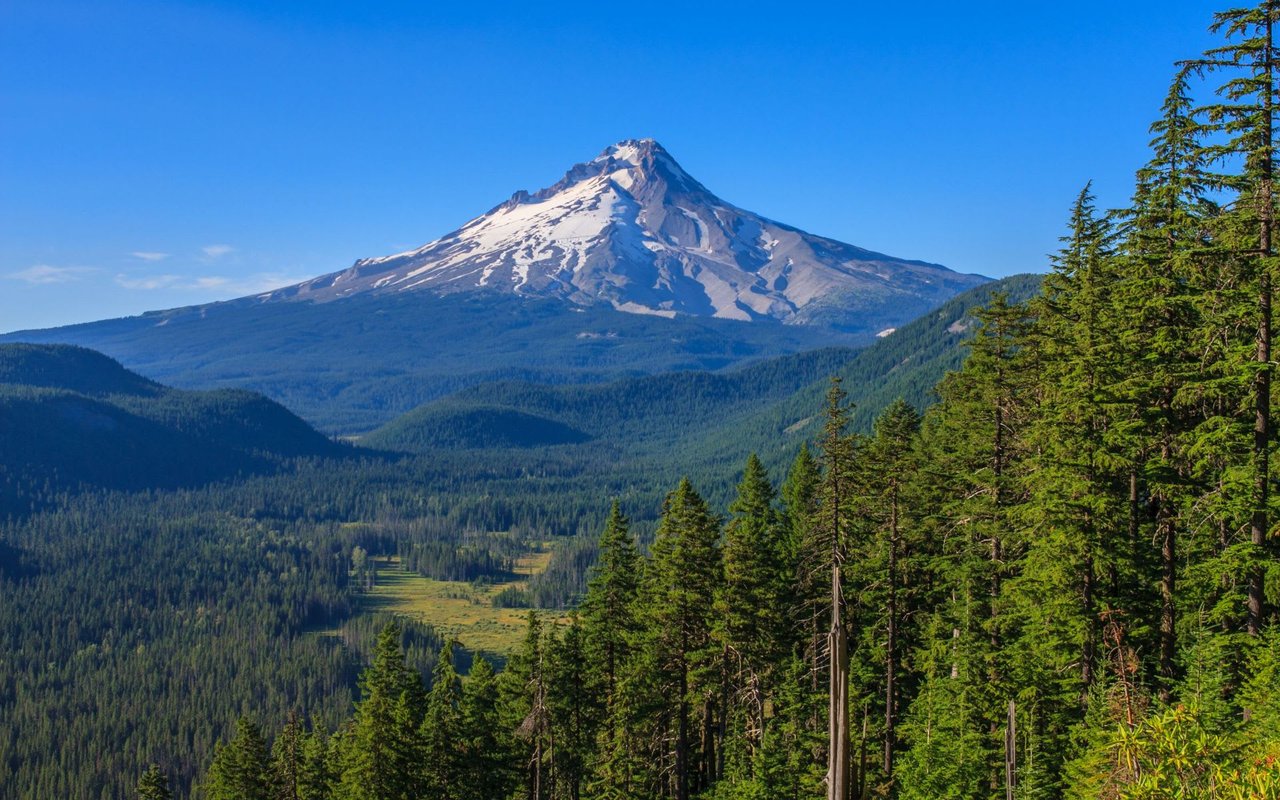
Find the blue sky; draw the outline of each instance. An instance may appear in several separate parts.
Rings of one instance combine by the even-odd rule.
[[[994,276],[1045,269],[1074,194],[1091,178],[1103,206],[1124,203],[1175,61],[1213,44],[1205,30],[1214,5],[1176,0],[1040,2],[628,3],[83,2],[0,0],[0,331],[64,324],[234,297],[345,267],[356,259],[414,247],[449,231],[521,189],[538,189],[618,139],[651,136],[663,143],[691,174],[729,202],[781,221],[868,248]]]

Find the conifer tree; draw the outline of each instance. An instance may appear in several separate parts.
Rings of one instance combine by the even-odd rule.
[[[143,773],[139,780],[136,789],[138,800],[171,800],[172,796],[169,787],[168,780],[157,764],[151,764]]]
[[[824,772],[814,755],[822,751],[825,736],[812,725],[814,708],[822,699],[811,690],[809,665],[797,654],[788,655],[778,670],[778,680],[770,701],[773,713],[762,739],[756,771],[753,800],[812,800],[823,795]]]
[[[603,797],[626,796],[631,790],[632,767],[638,755],[635,726],[630,714],[635,692],[624,692],[622,684],[635,648],[640,628],[637,609],[643,561],[630,530],[629,520],[621,512],[619,504],[615,499],[599,543],[599,555],[588,580],[587,590],[580,608],[585,648],[590,662],[597,666],[586,676],[599,696],[599,756],[589,778],[592,794]]]
[[[804,658],[811,694],[816,697],[821,689],[822,657],[825,645],[825,632],[829,625],[830,593],[829,566],[830,548],[825,545],[818,523],[817,512],[821,481],[819,465],[806,444],[802,444],[782,488],[783,511],[788,534],[788,562],[793,576],[791,581],[794,597],[790,605],[794,643]],[[821,724],[822,710],[815,705],[811,715],[810,726],[816,733]]]
[[[516,749],[516,760],[523,774],[523,781],[529,800],[543,800],[550,797],[553,789],[555,746],[551,736],[546,637],[540,619],[530,610],[526,635],[520,650],[511,658],[501,677],[500,718],[504,727],[521,743]]]
[[[441,651],[432,673],[431,689],[427,697],[426,710],[421,723],[421,793],[442,800],[463,800],[468,790],[468,778],[465,768],[466,763],[463,692],[461,682],[453,663],[453,642],[448,642]]]
[[[268,750],[258,725],[246,717],[242,717],[237,724],[236,733],[231,742],[216,749],[204,786],[205,797],[209,800],[271,800],[271,784],[270,761]]]
[[[331,741],[322,725],[313,720],[311,728],[304,737],[302,748],[303,757],[297,784],[299,800],[330,800],[336,778],[332,764]]]
[[[1030,304],[1034,321],[1019,357],[1036,359],[1037,407],[1026,409],[1023,434],[1028,454],[1020,500],[1003,522],[1018,551],[1007,553],[1013,565],[999,603],[1003,671],[1017,681],[1008,681],[1006,698],[990,698],[991,706],[1015,703],[1014,722],[1019,707],[1036,722],[1019,727],[1022,744],[1047,768],[1036,776],[1051,785],[1067,752],[1069,732],[1087,702],[1091,685],[1097,680],[1102,609],[1113,606],[1131,547],[1128,493],[1133,465],[1116,450],[1115,421],[1130,412],[1114,391],[1121,372],[1110,292],[1118,277],[1109,221],[1096,211],[1089,185],[1084,187],[1073,204],[1062,250],[1054,257],[1054,271],[1044,279],[1042,295]]]
[[[273,800],[300,800],[299,782],[305,763],[305,730],[296,712],[291,712],[284,727],[273,743],[271,763],[271,779]]]
[[[874,437],[868,441],[863,453],[861,495],[856,507],[873,530],[862,571],[864,575],[864,603],[875,606],[870,627],[876,661],[883,660],[883,711],[881,768],[888,792],[893,793],[895,755],[898,747],[897,726],[900,714],[904,627],[911,583],[906,577],[910,493],[916,472],[915,441],[920,423],[920,414],[905,401],[896,400],[876,420]]]
[[[1197,422],[1197,379],[1203,347],[1198,347],[1192,333],[1202,327],[1195,297],[1208,287],[1199,267],[1209,246],[1204,233],[1205,215],[1214,211],[1204,198],[1206,177],[1199,141],[1203,127],[1195,120],[1186,70],[1179,70],[1164,101],[1161,119],[1152,125],[1152,160],[1139,171],[1132,209],[1125,212],[1121,253],[1123,277],[1112,289],[1117,312],[1116,334],[1125,368],[1114,390],[1133,410],[1115,421],[1119,451],[1131,462],[1129,575],[1140,575],[1154,559],[1145,557],[1141,527],[1147,516],[1153,516],[1160,574],[1158,622],[1157,671],[1161,694],[1166,700],[1176,672],[1179,538],[1189,524],[1183,517],[1194,485],[1189,435]],[[1117,605],[1141,620],[1146,600],[1142,592],[1111,591]],[[1140,508],[1141,497],[1149,497],[1153,513]],[[1141,586],[1141,580],[1128,579],[1128,585]]]
[[[628,518],[621,513],[619,504],[615,499],[599,543],[599,556],[590,576],[581,608],[585,638],[592,657],[601,667],[607,706],[616,692],[621,666],[628,657],[637,628],[634,604],[638,595],[642,560],[630,531]]]
[[[743,723],[745,777],[750,778],[764,732],[766,700],[772,686],[773,666],[778,663],[785,644],[785,585],[789,577],[783,570],[784,538],[774,501],[775,491],[759,458],[753,453],[748,459],[736,496],[729,508],[733,516],[726,526],[723,549],[724,581],[716,603],[718,633],[727,651],[736,704],[740,705]]]
[[[464,773],[465,778],[460,797],[464,800],[483,800],[494,797],[507,797],[515,786],[515,778],[511,764],[513,750],[511,742],[503,730],[499,716],[499,685],[497,676],[488,658],[476,657],[466,680],[463,685],[462,714],[462,733],[457,744],[465,763]]]
[[[920,506],[929,511],[926,534],[937,545],[928,573],[939,583],[934,612],[936,628],[951,631],[947,647],[950,676],[964,685],[945,694],[964,698],[966,713],[985,746],[990,787],[999,786],[1003,769],[997,761],[1008,704],[1013,690],[1009,679],[1006,622],[1003,606],[1006,584],[1020,560],[1023,544],[1013,513],[1024,502],[1025,438],[1028,413],[1037,404],[1033,356],[1024,346],[1029,322],[1027,309],[996,293],[986,308],[975,312],[977,326],[963,370],[947,375],[938,387],[940,400],[922,423],[922,462],[929,466],[921,472],[929,478],[920,493]]]
[[[423,690],[420,678],[407,667],[401,647],[401,628],[394,621],[387,624],[379,636],[372,663],[361,676],[361,700],[357,703],[351,729],[343,738],[343,759],[340,794],[345,800],[395,800],[413,793],[418,783],[418,768],[421,762],[421,742],[419,730],[424,711]]]
[[[662,707],[664,723],[654,732],[661,740],[654,743],[662,763],[656,764],[660,795],[688,800],[714,781],[718,767],[716,731],[720,720],[720,650],[713,638],[711,614],[716,591],[723,579],[723,566],[718,545],[721,524],[686,478],[665,500],[642,590],[643,647],[646,651],[641,662],[649,672],[650,702]],[[669,751],[661,742],[672,742]]]
[[[904,800],[964,800],[984,796],[982,789],[987,777],[987,746],[983,734],[973,723],[977,714],[973,706],[976,693],[954,670],[955,657],[945,619],[934,617],[924,635],[924,645],[916,656],[923,674],[923,680],[909,707],[901,728],[901,739],[906,746],[903,756],[894,763],[898,797]]]
[[[594,750],[600,729],[603,704],[598,693],[598,682],[593,680],[587,668],[588,659],[583,624],[575,613],[561,635],[549,643],[550,722],[556,744],[556,797],[568,800],[580,800],[587,784]]]
[[[1212,184],[1237,194],[1219,237],[1235,268],[1232,285],[1253,290],[1254,302],[1237,306],[1231,311],[1254,321],[1252,342],[1240,340],[1226,353],[1246,407],[1252,417],[1252,432],[1240,438],[1250,439],[1246,466],[1249,485],[1246,513],[1249,531],[1244,567],[1246,632],[1255,637],[1260,633],[1264,615],[1264,573],[1269,537],[1272,430],[1271,414],[1272,358],[1272,296],[1277,268],[1275,246],[1275,206],[1277,93],[1280,88],[1280,55],[1275,42],[1275,28],[1280,19],[1280,1],[1264,0],[1253,6],[1217,12],[1211,30],[1227,38],[1227,44],[1208,50],[1203,57],[1186,63],[1200,73],[1224,73],[1224,81],[1217,90],[1223,100],[1199,109],[1212,134],[1203,152],[1210,161],[1225,163],[1241,162],[1239,173],[1213,175]]]
[[[1030,546],[1047,550],[1042,557],[1057,564],[1070,564],[1062,571],[1071,583],[1064,585],[1043,584],[1040,588],[1051,597],[1076,597],[1076,608],[1068,610],[1071,621],[1055,637],[1068,641],[1075,652],[1065,657],[1079,665],[1077,700],[1082,703],[1096,675],[1099,629],[1098,609],[1106,603],[1111,581],[1101,581],[1101,576],[1118,572],[1115,555],[1128,530],[1128,518],[1119,487],[1129,472],[1109,444],[1118,405],[1111,389],[1118,377],[1113,318],[1108,298],[1116,277],[1110,225],[1095,209],[1088,184],[1075,200],[1061,251],[1053,257],[1054,271],[1046,277],[1034,307],[1039,362],[1045,387],[1036,421],[1029,435],[1037,452],[1032,524],[1041,531]]]

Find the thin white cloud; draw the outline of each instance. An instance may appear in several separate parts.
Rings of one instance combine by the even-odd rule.
[[[294,276],[281,273],[259,273],[251,275],[233,277],[216,275],[198,276],[185,276],[170,274],[144,276],[116,275],[115,282],[121,287],[134,290],[167,290],[212,292],[220,296],[236,296],[258,294],[305,280],[310,276]]]
[[[229,245],[223,244],[214,244],[203,247],[202,250],[206,257],[210,259],[216,259],[231,253],[235,248]]]
[[[20,280],[32,285],[42,285],[67,283],[79,280],[86,274],[96,271],[92,268],[82,267],[63,267],[40,264],[16,272],[8,273],[5,277],[16,280]]]
[[[151,262],[157,262],[162,261],[170,257],[170,253],[150,251],[134,251],[129,254],[141,260]]]
[[[114,281],[123,288],[139,290],[153,290],[173,288],[183,280],[182,276],[174,275],[160,275],[140,277],[132,277],[122,274],[117,274]]]

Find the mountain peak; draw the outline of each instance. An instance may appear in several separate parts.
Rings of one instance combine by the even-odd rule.
[[[597,158],[615,157],[626,159],[644,153],[655,151],[666,153],[665,148],[653,138],[649,137],[623,139],[607,148]]]
[[[642,168],[653,165],[658,159],[664,159],[674,164],[674,160],[663,146],[653,138],[641,138],[624,140],[606,148],[592,163],[607,162],[619,162]]]
[[[944,267],[879,254],[782,225],[724,202],[689,175],[656,140],[626,139],[604,149],[595,159],[576,164],[554,185],[533,193],[523,191],[457,230],[410,252],[358,261],[352,268],[263,296],[267,300],[331,300],[363,293],[388,293],[426,290],[438,294],[485,289],[532,297],[555,297],[577,305],[606,304],[623,311],[669,316],[679,314],[744,320],[769,319],[791,323],[824,322],[857,329],[894,327],[986,279],[954,273]]]
[[[672,189],[680,191],[710,193],[681,167],[666,149],[653,138],[626,139],[608,147],[592,160],[574,165],[558,183],[532,194],[517,192],[508,203],[541,202],[583,182],[598,179],[611,182],[643,202]]]

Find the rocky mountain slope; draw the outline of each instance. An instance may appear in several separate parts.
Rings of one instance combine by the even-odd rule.
[[[555,297],[580,305],[606,303],[619,310],[668,316],[682,314],[741,320],[770,319],[793,323],[819,322],[858,330],[905,321],[986,280],[980,276],[959,274],[938,265],[892,257],[814,235],[746,211],[721,200],[681,168],[669,152],[651,138],[616,143],[593,160],[572,167],[561,181],[532,195],[523,191],[457,230],[410,252],[358,261],[350,268],[265,295],[262,299],[327,301],[360,294],[430,290],[441,294],[486,289],[532,297]]]

